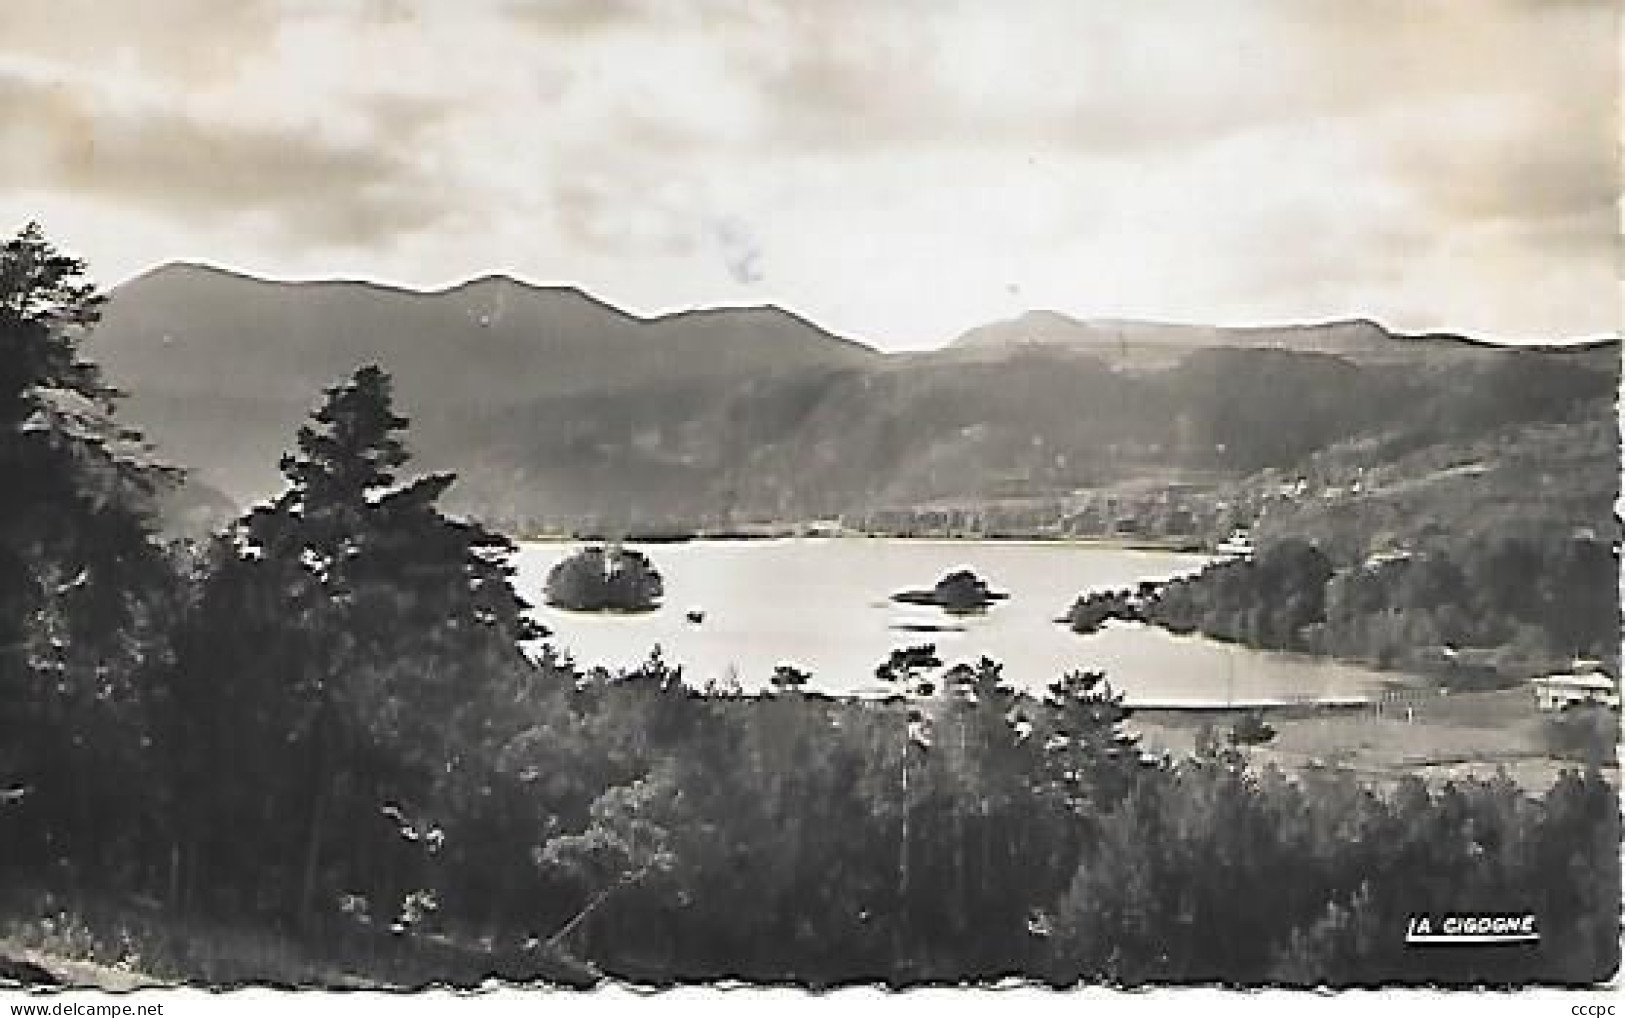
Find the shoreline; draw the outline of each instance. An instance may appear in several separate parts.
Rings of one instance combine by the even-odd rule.
[[[1414,776],[1436,785],[1467,777],[1488,777],[1501,772],[1527,791],[1548,788],[1561,770],[1584,769],[1586,761],[1554,751],[1542,732],[1549,717],[1536,711],[1526,690],[1506,689],[1455,693],[1408,702],[1368,705],[1361,709],[1316,708],[1263,710],[1263,716],[1277,732],[1269,742],[1244,751],[1258,764],[1272,764],[1293,775],[1343,770],[1386,785]],[[1194,751],[1199,733],[1208,727],[1221,737],[1249,710],[1168,710],[1140,706],[1126,724],[1142,736],[1141,748],[1180,757]],[[1619,779],[1620,760],[1611,756],[1598,764],[1611,781]]]
[[[875,533],[802,534],[788,533],[699,533],[687,536],[628,535],[614,539],[601,535],[585,536],[566,534],[533,534],[511,538],[516,544],[597,544],[618,543],[631,546],[792,541],[826,542],[839,541],[867,542],[877,540],[937,544],[988,544],[1063,547],[1123,551],[1162,552],[1216,558],[1216,554],[1198,542],[1187,540],[1134,539],[1090,536],[910,535]]]

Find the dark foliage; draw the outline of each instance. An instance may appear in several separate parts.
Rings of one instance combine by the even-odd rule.
[[[1264,548],[1255,561],[1231,561],[1213,565],[1194,577],[1165,584],[1144,610],[1148,619],[1177,632],[1193,631],[1262,648],[1308,650],[1395,667],[1429,671],[1458,684],[1526,678],[1538,669],[1562,666],[1576,656],[1614,662],[1618,651],[1617,556],[1607,543],[1587,533],[1536,538],[1499,534],[1455,542],[1450,549],[1372,557],[1336,569],[1325,555],[1304,541],[1289,540]],[[1466,663],[1458,649],[1497,650],[1482,667]],[[1073,616],[1089,618],[1103,606],[1081,601]]]
[[[663,579],[646,555],[634,549],[616,546],[590,546],[577,552],[552,568],[546,582],[546,600],[550,605],[576,611],[605,611],[638,612],[654,610],[664,592]]]
[[[930,590],[906,590],[893,595],[893,600],[902,603],[936,606],[950,614],[963,615],[983,612],[994,602],[1008,597],[1007,593],[993,591],[984,579],[967,569],[959,569],[946,573]]]
[[[1233,726],[1229,736],[1230,744],[1237,746],[1253,746],[1266,744],[1272,740],[1277,733],[1275,728],[1264,719],[1262,712],[1254,710],[1247,713]]]
[[[284,938],[339,970],[397,986],[504,976],[591,984],[602,972],[638,980],[957,981],[1019,974],[1055,981],[1592,983],[1618,967],[1618,799],[1596,772],[1567,774],[1538,796],[1500,779],[1376,791],[1341,772],[1286,777],[1209,738],[1190,760],[1153,759],[1139,749],[1129,710],[1101,673],[1067,673],[1038,696],[1018,692],[994,661],[944,662],[933,645],[899,649],[876,670],[896,694],[879,702],[835,701],[807,692],[808,675],[787,664],[775,676],[780,696],[692,690],[658,654],[630,673],[584,672],[541,644],[511,583],[507,540],[440,510],[449,475],[401,479],[408,461],[387,373],[365,367],[331,389],[281,464],[287,488],[194,554],[166,554],[152,541],[142,499],[159,481],[112,423],[112,396],[75,353],[73,332],[95,315],[81,267],[28,231],[0,252],[0,466],[20,480],[0,493],[0,735],[0,888],[136,902],[192,930],[247,929]],[[1285,647],[1305,643],[1340,610],[1325,557],[1306,544],[1197,582],[1270,594],[1266,616],[1245,621],[1250,637]],[[1412,911],[1531,909],[1542,927],[1539,944],[1446,956],[1406,948],[1403,923]],[[1510,611],[1555,611],[1561,592],[1533,599],[1509,585],[1498,596]],[[1579,552],[1562,567],[1590,576],[1596,556]],[[269,979],[268,972],[239,965],[229,979]]]
[[[142,682],[166,655],[165,622],[175,587],[164,551],[154,538],[153,505],[179,475],[151,460],[139,434],[118,422],[117,393],[78,351],[84,332],[98,320],[103,300],[78,260],[57,251],[33,224],[0,247],[0,480],[0,793],[0,879],[14,866],[48,866],[77,881],[98,873],[128,878],[139,861],[126,848],[150,824],[152,755],[144,737],[150,720],[142,695]]]
[[[1107,621],[1145,622],[1144,599],[1129,591],[1107,590],[1093,592],[1080,596],[1068,611],[1065,620],[1074,632],[1085,635],[1097,632]]]

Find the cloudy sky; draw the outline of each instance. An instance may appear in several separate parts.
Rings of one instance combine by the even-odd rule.
[[[1617,332],[1619,34],[1610,0],[717,0],[308,0],[5,0],[0,26],[0,228],[36,219],[110,285],[167,259],[189,258],[280,277],[350,276],[434,286],[497,270],[539,282],[572,282],[642,313],[710,303],[781,303],[841,332],[892,347],[935,345],[974,325],[1041,307],[1080,315],[1249,323],[1367,315],[1407,330],[1443,328],[1514,340]]]

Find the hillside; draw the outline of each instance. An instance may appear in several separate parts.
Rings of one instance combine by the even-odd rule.
[[[776,309],[717,309],[641,320],[579,292],[489,277],[441,291],[415,292],[361,283],[274,283],[183,264],[161,269],[117,289],[90,349],[131,395],[129,413],[170,459],[196,468],[196,478],[242,504],[277,489],[276,462],[323,386],[374,360],[391,370],[421,465],[462,474],[452,499],[464,510],[522,529],[690,527],[840,515],[857,518],[902,507],[1021,500],[1049,515],[1080,510],[1088,494],[1130,485],[1212,486],[1266,469],[1298,469],[1327,449],[1368,448],[1377,463],[1527,427],[1564,428],[1611,418],[1618,346],[1512,351],[1451,339],[1405,340],[1366,322],[1273,331],[1137,326],[1161,352],[1128,364],[1073,343],[1004,343],[998,327],[939,352],[883,355]],[[1195,531],[1221,523],[1198,512]]]
[[[1361,319],[1265,327],[1230,327],[1118,319],[1081,320],[1053,311],[1032,311],[1013,319],[992,323],[969,330],[954,341],[951,348],[978,355],[1026,347],[1062,348],[1088,353],[1118,368],[1143,369],[1170,366],[1193,351],[1218,348],[1277,350],[1335,355],[1364,364],[1433,362],[1470,356],[1487,345],[1461,337],[1445,335],[1405,335],[1391,332],[1376,322]]]
[[[421,424],[429,459],[466,450],[454,434],[435,442],[436,434],[519,402],[702,381],[730,384],[739,378],[862,365],[878,356],[861,344],[834,336],[787,312],[771,307],[698,311],[642,320],[571,288],[535,286],[492,275],[443,290],[420,292],[355,282],[277,283],[196,265],[174,264],[156,270],[116,288],[88,349],[131,394],[130,411],[173,458],[200,467],[207,479],[240,497],[262,494],[274,483],[273,465],[292,431],[325,386],[364,363],[384,363],[395,376],[399,397]]]

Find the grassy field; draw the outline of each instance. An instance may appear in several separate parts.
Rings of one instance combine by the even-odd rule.
[[[1550,718],[1536,710],[1529,690],[1521,689],[1425,695],[1408,704],[1391,704],[1376,708],[1325,710],[1303,708],[1266,712],[1266,719],[1278,732],[1273,740],[1250,751],[1256,764],[1273,763],[1289,772],[1322,766],[1344,768],[1384,784],[1411,773],[1439,783],[1453,778],[1491,775],[1502,770],[1527,789],[1544,790],[1562,770],[1584,765],[1582,759],[1553,756],[1545,730]],[[1135,713],[1131,724],[1143,733],[1145,749],[1177,755],[1190,753],[1203,726],[1211,724],[1222,736],[1240,716],[1240,712],[1145,711]],[[1617,755],[1603,769],[1611,783],[1618,783]]]

